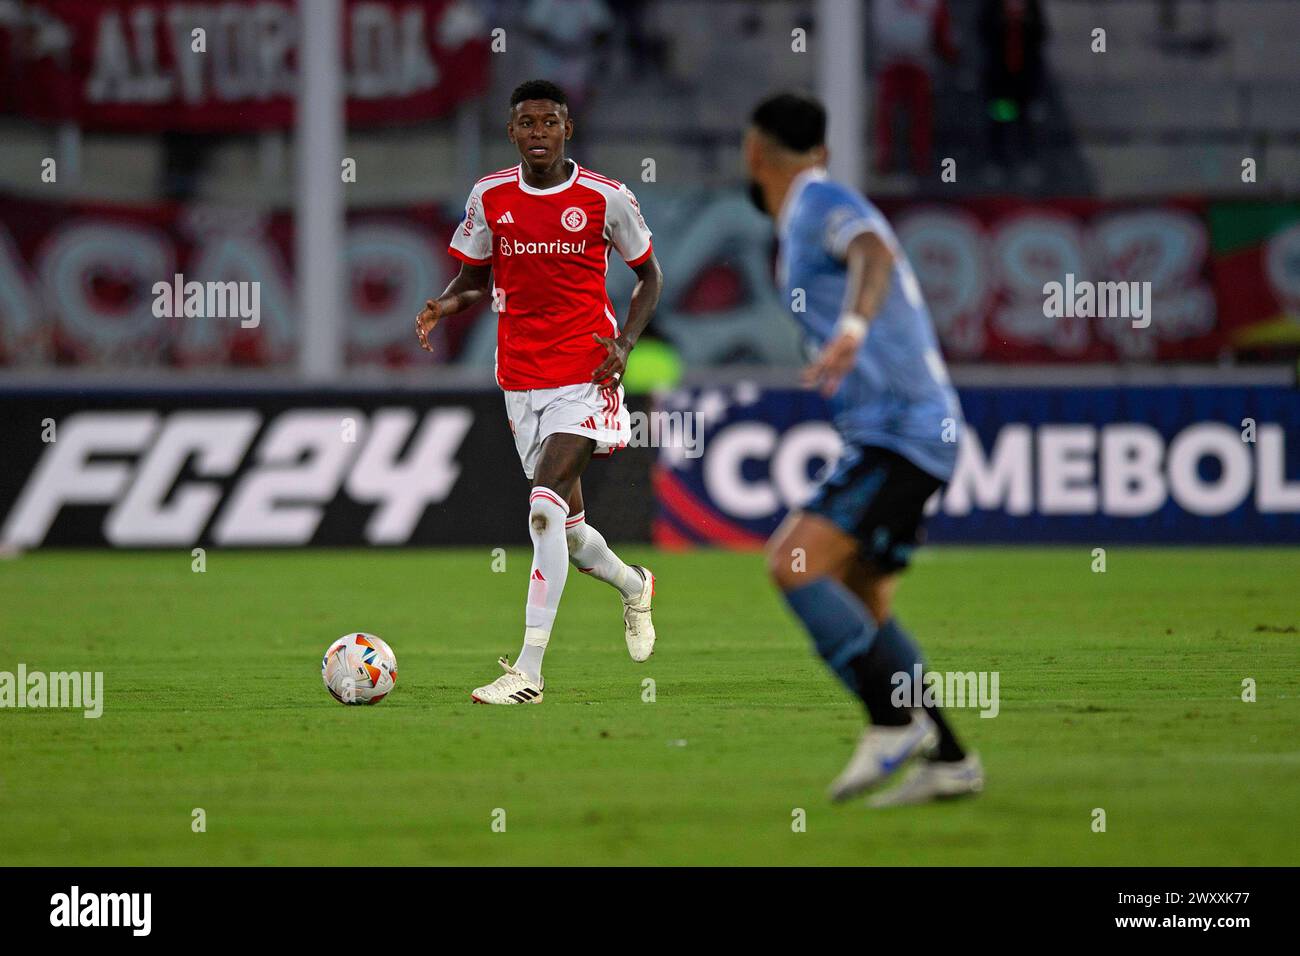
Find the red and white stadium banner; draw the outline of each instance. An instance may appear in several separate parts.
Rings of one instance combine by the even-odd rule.
[[[1210,360],[1224,354],[1268,355],[1300,345],[1300,203],[1224,203],[975,200],[944,203],[887,203],[934,316],[945,354],[952,362],[1081,362]],[[258,211],[195,205],[78,203],[0,196],[0,367],[58,364],[149,365],[273,365],[293,360],[292,216],[285,210]],[[660,303],[654,326],[694,365],[721,363],[758,328],[793,336],[785,307],[769,282],[768,240],[736,242],[754,228],[753,213],[730,192],[657,194],[648,189],[641,199],[675,292]],[[431,291],[442,288],[460,265],[446,253],[446,243],[462,213],[457,203],[350,212],[345,252],[349,264],[348,363],[390,366],[455,361],[480,338],[474,324],[486,311],[456,316],[436,329],[435,357],[414,348],[410,321]],[[179,274],[200,282],[259,281],[261,322],[255,330],[234,321],[159,317],[153,313],[153,285]],[[1136,330],[1129,319],[1045,317],[1043,285],[1070,274],[1095,282],[1151,282],[1150,327]],[[631,290],[631,271],[619,269],[610,273],[611,295],[621,311]],[[799,362],[793,343],[787,357],[763,355],[772,364]]]
[[[1229,290],[1213,287],[1211,225],[1205,202],[1176,200],[1130,203],[1085,199],[1026,199],[998,196],[941,203],[883,200],[879,204],[891,221],[913,264],[949,361],[1027,362],[1139,360],[1202,360],[1215,358],[1228,346],[1220,322],[1220,303]],[[1044,284],[1064,283],[1068,275],[1095,283],[1151,283],[1151,327],[1135,328],[1128,316],[1046,315]]]
[[[297,4],[291,0],[104,0],[28,0],[23,16],[0,21],[0,85],[9,90],[0,105],[36,119],[74,122],[92,130],[239,132],[288,127],[292,122],[297,71]],[[418,122],[446,115],[462,100],[483,93],[489,80],[486,28],[474,5],[460,0],[345,0],[344,51],[348,123],[360,126]]]
[[[289,212],[159,204],[56,203],[5,196],[0,201],[0,366],[93,365],[128,367],[278,366],[293,362],[297,330],[293,277],[293,222]],[[347,265],[346,356],[350,365],[430,365],[452,360],[479,311],[442,323],[432,336],[433,356],[416,348],[411,321],[431,291],[446,286],[458,265],[444,250],[457,219],[434,206],[350,212],[343,248]],[[256,284],[259,312],[256,324],[218,315],[192,316],[160,307],[156,284],[174,285],[177,274],[183,282]]]

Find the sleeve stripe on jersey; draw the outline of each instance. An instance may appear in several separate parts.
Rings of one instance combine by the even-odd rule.
[[[639,256],[633,259],[627,261],[627,265],[634,267],[639,265],[646,261],[651,255],[653,252],[653,242],[651,241],[647,246],[646,250]]]
[[[499,178],[507,178],[516,176],[518,172],[518,166],[513,166],[506,169],[500,170],[487,174],[476,181],[475,186],[492,179]]]
[[[459,250],[453,246],[449,246],[448,251],[454,257],[468,264],[475,265],[485,265],[491,263],[491,256],[481,259],[473,257]]]
[[[617,181],[596,173],[584,167],[580,167],[579,177],[588,177],[616,188],[621,188],[622,184]]]
[[[865,233],[875,233],[883,237],[883,234],[877,226],[864,218],[851,221],[842,226],[832,239],[831,250],[835,257],[842,260],[846,257],[849,246],[854,239]]]

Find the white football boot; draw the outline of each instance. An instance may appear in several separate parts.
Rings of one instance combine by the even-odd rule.
[[[984,772],[977,754],[969,754],[962,761],[949,762],[930,760],[919,760],[896,787],[872,796],[868,802],[870,807],[879,808],[920,804],[934,800],[950,799],[981,792],[984,785]]]
[[[543,699],[544,680],[538,682],[510,665],[507,658],[501,657],[498,662],[506,673],[488,685],[479,687],[472,691],[471,697],[474,702],[485,704],[532,704],[541,703]]]
[[[911,758],[931,750],[938,743],[938,733],[931,719],[921,711],[915,711],[909,724],[898,726],[867,726],[849,762],[829,788],[829,796],[833,802],[844,801],[877,785],[889,777]]]
[[[624,600],[625,638],[629,654],[634,662],[644,662],[653,654],[656,636],[651,616],[651,604],[655,589],[655,578],[651,571],[645,567],[636,566],[643,576],[643,584],[640,594],[631,600]]]

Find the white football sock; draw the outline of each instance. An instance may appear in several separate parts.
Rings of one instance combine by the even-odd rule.
[[[516,668],[535,678],[541,678],[541,661],[554,622],[568,572],[568,549],[564,527],[568,509],[563,497],[548,487],[536,486],[530,494],[529,532],[534,546],[534,553],[527,596],[525,641]]]
[[[640,594],[645,581],[638,571],[624,563],[608,546],[602,535],[585,521],[585,511],[569,517],[566,523],[566,534],[570,562],[581,571],[609,584],[616,588],[625,600],[630,600]]]
[[[526,627],[523,646],[515,664],[516,669],[538,680],[541,679],[543,658],[550,635],[550,631],[539,628]]]

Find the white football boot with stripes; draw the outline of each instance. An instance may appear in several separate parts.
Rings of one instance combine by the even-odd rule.
[[[958,761],[919,760],[909,771],[907,776],[895,787],[872,796],[867,803],[874,808],[915,805],[936,800],[952,799],[981,792],[984,785],[984,773],[979,756],[973,753]]]
[[[498,662],[505,672],[491,684],[479,687],[472,691],[471,697],[474,702],[485,704],[530,704],[541,703],[543,699],[544,679],[539,682],[510,665],[506,657],[501,657]]]
[[[651,606],[655,588],[655,577],[649,569],[641,566],[633,566],[642,575],[643,585],[640,593],[632,599],[624,601],[625,637],[628,651],[633,661],[640,663],[645,661],[653,654],[656,637],[656,633],[651,616]]]
[[[915,711],[909,723],[901,726],[867,726],[845,770],[832,782],[828,794],[833,802],[844,801],[878,785],[890,776],[911,758],[929,751],[938,744],[938,733],[932,721],[923,711]]]

